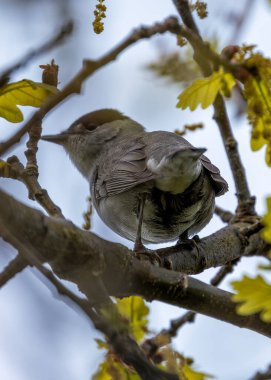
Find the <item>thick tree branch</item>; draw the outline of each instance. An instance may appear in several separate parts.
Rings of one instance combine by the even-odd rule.
[[[118,318],[115,327],[109,317],[109,321],[99,313],[98,307],[94,306],[98,303],[94,299],[92,304],[86,299],[80,298],[64,286],[54,275],[50,270],[46,269],[32,253],[23,249],[22,248],[21,254],[47,278],[54,286],[57,290],[59,294],[66,297],[82,310],[94,325],[96,329],[105,334],[109,343],[113,349],[115,353],[126,365],[131,366],[135,369],[143,380],[155,379],[160,380],[178,380],[178,376],[161,370],[148,361],[143,352],[133,338],[129,334],[128,329],[120,328],[121,324],[121,318],[115,308],[113,303],[108,306],[114,307],[111,311],[114,315],[114,319]],[[108,296],[109,301],[111,301]]]
[[[48,112],[65,99],[72,94],[76,93],[80,93],[84,81],[102,67],[115,60],[125,49],[142,39],[149,38],[156,34],[162,34],[168,31],[175,32],[178,25],[176,18],[170,17],[163,22],[154,24],[153,26],[147,27],[143,26],[135,30],[119,44],[99,59],[94,61],[92,60],[85,60],[82,67],[79,71],[63,89],[57,94],[49,98],[33,116],[18,131],[5,142],[0,143],[0,155],[3,155],[11,147],[15,144],[18,143],[24,134],[29,131],[31,127],[35,124],[36,120],[42,120]]]
[[[270,364],[266,371],[262,372],[258,372],[251,378],[249,379],[252,380],[270,380],[271,378],[271,366]]]
[[[31,250],[41,262],[49,262],[56,274],[61,278],[69,280],[77,284],[80,290],[92,299],[94,282],[100,276],[110,295],[121,297],[136,294],[141,295],[148,300],[158,300],[188,309],[242,327],[250,329],[271,337],[270,325],[262,322],[257,315],[246,317],[240,316],[235,313],[235,305],[231,300],[231,294],[213,287],[193,278],[188,278],[188,287],[184,290],[184,277],[179,273],[155,266],[147,262],[137,260],[127,248],[119,244],[108,242],[89,232],[83,231],[75,227],[72,223],[59,219],[46,217],[41,212],[25,206],[0,190],[0,233],[3,238],[16,246],[13,241],[14,237],[27,249]],[[219,231],[218,241],[223,243],[223,230],[228,239],[228,253],[232,250],[231,239],[238,243],[238,235],[232,226]],[[205,238],[205,246],[208,247],[208,238]],[[179,257],[184,254],[179,250]],[[211,236],[211,241],[215,239],[215,236]]]

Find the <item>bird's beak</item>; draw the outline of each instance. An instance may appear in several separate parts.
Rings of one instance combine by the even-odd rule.
[[[43,135],[41,138],[42,140],[54,143],[61,145],[67,140],[67,134],[63,133],[58,133],[60,134],[52,135]]]

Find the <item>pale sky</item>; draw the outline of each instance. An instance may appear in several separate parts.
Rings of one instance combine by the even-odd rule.
[[[89,379],[102,359],[102,352],[97,350],[94,338],[99,336],[86,319],[52,296],[46,287],[32,271],[28,270],[8,283],[0,292],[0,379],[11,380],[80,380]],[[81,95],[73,96],[46,117],[43,126],[45,134],[56,133],[68,127],[78,116],[95,109],[107,107],[116,108],[143,124],[147,130],[165,130],[172,131],[186,123],[204,121],[204,130],[185,136],[193,145],[207,148],[207,155],[220,169],[230,186],[230,192],[217,200],[217,205],[234,211],[236,205],[232,178],[217,128],[212,119],[212,110],[182,111],[175,108],[181,86],[156,77],[143,67],[158,56],[159,49],[175,49],[174,37],[167,35],[141,42],[127,50],[117,61],[102,69],[86,82]],[[176,12],[170,0],[116,0],[108,3],[108,17],[105,24],[105,32],[99,36],[94,35],[91,26],[94,1],[62,1],[62,8],[57,8],[57,1],[21,1],[1,0],[0,22],[2,31],[1,52],[1,64],[3,68],[18,59],[27,51],[39,45],[54,33],[61,21],[61,15],[71,9],[71,13],[76,22],[76,29],[73,37],[62,46],[34,61],[14,75],[12,81],[25,78],[40,81],[39,63],[47,63],[54,57],[60,66],[60,89],[80,68],[83,59],[99,57],[134,28],[142,24],[151,24]],[[175,347],[186,356],[193,357],[198,369],[213,374],[219,380],[248,380],[256,371],[265,369],[270,362],[271,348],[268,338],[200,315],[194,324],[185,326],[174,341]],[[81,227],[88,194],[88,184],[76,170],[60,147],[41,141],[38,156],[40,168],[40,183],[60,207],[66,217]],[[249,146],[249,127],[245,118],[239,120],[235,119],[230,105],[231,121],[247,171],[251,192],[257,196],[259,213],[265,210],[264,200],[270,190],[270,170],[264,165],[264,152],[252,153]],[[270,57],[269,25],[271,21],[271,8],[266,0],[258,0],[238,42],[255,43]],[[210,36],[219,35],[227,42],[228,27],[220,18],[225,2],[212,0],[210,10],[210,20],[198,21],[200,26]],[[184,310],[154,301],[151,306],[151,328],[156,331],[168,326],[169,320],[182,314]],[[34,207],[40,207],[27,199],[27,192],[22,184],[7,180],[0,180],[0,186],[22,201]],[[226,279],[223,288],[230,290],[229,282],[245,273],[252,276],[260,259],[244,259],[235,272]],[[131,247],[131,243],[113,233],[94,214],[93,231],[106,239],[120,242]],[[1,140],[14,132],[17,126],[1,120]],[[215,216],[210,224],[200,233],[201,238],[223,226]],[[5,244],[0,245],[2,254],[0,258],[1,266],[9,260],[11,249]],[[24,146],[20,145],[12,152],[24,161]],[[197,277],[207,282],[216,271],[209,270]],[[236,9],[236,1],[227,1],[227,7]],[[33,109],[28,109],[25,113],[30,114]]]

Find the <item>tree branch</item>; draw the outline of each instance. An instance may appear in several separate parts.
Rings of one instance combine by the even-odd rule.
[[[72,94],[76,93],[80,93],[82,85],[86,79],[99,69],[116,59],[125,49],[142,39],[149,38],[156,34],[162,34],[168,31],[175,32],[179,22],[173,17],[169,17],[160,23],[156,23],[152,26],[148,27],[143,26],[130,33],[127,38],[99,59],[94,61],[92,60],[85,60],[82,67],[79,71],[63,89],[63,90],[55,95],[50,97],[32,117],[12,136],[4,142],[0,143],[0,155],[2,155],[10,149],[14,144],[18,143],[24,134],[29,131],[31,127],[35,124],[36,120],[42,120],[48,112],[65,99]]]
[[[53,201],[48,194],[46,190],[41,187],[38,181],[37,175],[32,175],[23,165],[16,156],[11,156],[6,161],[0,160],[4,167],[0,168],[0,178],[10,178],[15,179],[24,183],[28,190],[29,196],[30,199],[35,200],[43,207],[48,214],[54,217],[64,218],[61,210]]]
[[[15,258],[8,263],[8,264],[0,274],[0,288],[5,285],[8,281],[23,270],[29,265],[28,261],[23,258],[19,253]]]
[[[47,278],[54,286],[60,295],[67,297],[78,307],[82,310],[94,325],[96,329],[105,334],[109,343],[113,349],[115,353],[126,365],[131,366],[135,369],[143,380],[155,379],[160,380],[178,380],[178,376],[161,370],[148,361],[143,352],[133,338],[129,335],[128,330],[119,327],[121,324],[121,318],[115,309],[114,305],[112,302],[113,310],[109,311],[114,314],[114,318],[118,318],[115,326],[112,322],[101,315],[95,306],[97,303],[95,299],[93,301],[93,305],[86,299],[80,298],[64,286],[54,275],[50,270],[46,269],[33,254],[22,249],[21,254]]]
[[[252,380],[270,380],[271,378],[271,364],[267,369],[266,371],[262,372],[258,372],[251,378],[249,379]]]
[[[158,300],[188,309],[242,327],[247,328],[267,336],[271,337],[270,325],[261,321],[258,315],[254,315],[246,317],[240,316],[235,313],[235,305],[231,300],[231,294],[213,287],[193,278],[189,278],[187,287],[184,291],[184,278],[182,274],[152,265],[148,262],[140,261],[134,257],[130,250],[122,245],[106,241],[92,233],[80,230],[71,223],[60,219],[47,217],[37,210],[25,206],[0,190],[0,233],[3,238],[15,246],[14,237],[27,249],[31,250],[41,262],[48,262],[59,277],[76,283],[81,291],[88,297],[92,298],[95,282],[100,276],[110,295],[120,297],[136,294],[142,295],[146,300]],[[226,227],[219,232],[218,241],[223,242],[223,230],[228,239],[228,254],[232,251],[231,239],[241,246],[238,242],[238,235],[232,227]],[[208,247],[208,238],[205,238],[205,246]],[[253,235],[250,240],[254,239],[257,235]],[[211,241],[216,237],[211,235]],[[181,250],[178,256],[182,256]]]
[[[233,219],[234,215],[234,214],[229,211],[227,211],[218,206],[216,206],[215,209],[215,214],[220,217],[221,221],[228,224]]]
[[[215,100],[214,105],[214,118],[219,128],[223,143],[225,148],[232,172],[234,180],[238,202],[238,211],[242,214],[254,214],[254,202],[251,201],[251,197],[244,168],[239,154],[237,141],[235,140],[228,117],[224,101],[221,95],[218,95]],[[173,0],[177,10],[181,17],[186,27],[190,29],[191,31],[186,30],[185,36],[194,50],[194,58],[200,67],[205,77],[208,76],[212,73],[212,67],[210,64],[209,58],[206,54],[206,43],[203,42],[190,10],[188,0]],[[183,30],[179,31],[184,35]]]
[[[72,33],[73,29],[73,21],[68,21],[70,22],[65,23],[56,34],[56,35],[36,49],[29,52],[23,57],[15,64],[10,67],[0,74],[0,87],[7,82],[11,74],[15,71],[21,68],[27,64],[31,60],[46,52],[51,50],[55,47],[61,43]]]

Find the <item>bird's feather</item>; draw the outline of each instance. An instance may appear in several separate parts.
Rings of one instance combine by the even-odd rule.
[[[119,157],[114,157],[112,160],[112,170],[106,176],[99,176],[99,172],[103,172],[98,169],[97,178],[95,186],[95,195],[99,198],[111,196],[127,191],[138,185],[152,180],[154,177],[153,173],[147,169],[146,163],[145,144],[138,142],[133,142],[125,151],[121,152]]]
[[[224,178],[220,175],[220,171],[209,159],[209,158],[204,155],[201,156],[201,161],[203,165],[208,171],[211,177],[214,186],[215,194],[216,196],[220,196],[224,194],[224,193],[228,191],[228,185]]]

